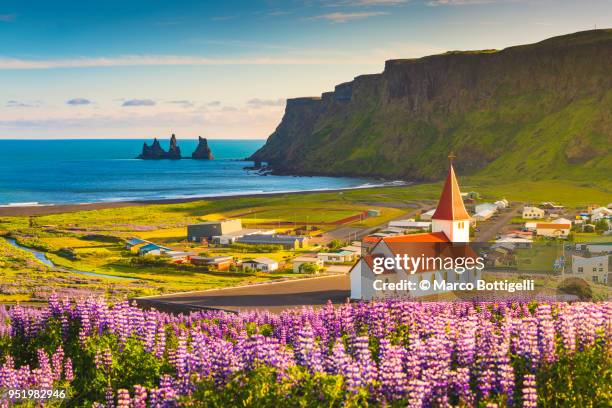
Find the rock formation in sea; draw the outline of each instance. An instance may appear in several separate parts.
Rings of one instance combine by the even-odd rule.
[[[173,133],[170,140],[170,144],[168,154],[168,158],[171,159],[175,160],[177,159],[181,159],[181,154],[179,146],[178,148],[176,137]]]
[[[198,145],[192,154],[192,159],[203,160],[213,160],[214,157],[210,148],[208,145],[207,139],[199,136]]]
[[[174,160],[181,159],[181,153],[177,143],[176,136],[172,134],[170,141],[169,151],[165,151],[156,137],[153,142],[150,146],[145,142],[143,146],[142,153],[136,158],[146,160],[153,160],[170,159]]]

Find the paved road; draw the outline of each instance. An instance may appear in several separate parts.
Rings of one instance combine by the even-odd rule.
[[[140,298],[135,299],[140,306],[148,306],[170,311],[179,311],[209,309],[220,309],[229,311],[250,310],[265,310],[276,312],[303,306],[323,306],[330,300],[334,303],[344,303],[350,295],[350,280],[347,274],[337,275],[277,282],[196,292],[189,292],[163,296]]]
[[[518,216],[517,211],[518,208],[522,207],[523,203],[511,203],[509,208],[502,212],[498,212],[499,215],[494,219],[482,222],[478,222],[477,227],[481,230],[476,233],[474,241],[477,242],[487,242],[495,238],[497,234],[501,232],[505,226],[507,226],[512,218]]]

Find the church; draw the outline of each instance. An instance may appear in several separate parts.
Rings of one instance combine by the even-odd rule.
[[[432,217],[432,232],[379,238],[365,236],[364,243],[370,244],[370,250],[362,256],[350,271],[351,299],[369,300],[398,297],[415,298],[452,291],[447,287],[456,287],[463,283],[476,282],[481,276],[481,269],[469,268],[460,273],[455,269],[446,269],[438,264],[423,265],[413,271],[409,271],[403,267],[394,266],[375,273],[378,258],[417,257],[426,257],[430,259],[444,259],[476,256],[468,244],[470,239],[470,217],[465,208],[451,159],[446,180],[436,209]],[[404,287],[408,281],[412,290],[388,290],[387,287]],[[430,281],[423,285],[421,281]]]

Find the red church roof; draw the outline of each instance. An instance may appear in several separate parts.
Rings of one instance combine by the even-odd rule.
[[[451,162],[449,170],[437,208],[432,217],[432,219],[441,220],[469,220],[470,218],[465,208],[453,167]]]

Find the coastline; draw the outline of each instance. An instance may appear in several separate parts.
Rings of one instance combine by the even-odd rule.
[[[255,192],[243,194],[223,194],[182,198],[169,198],[138,200],[97,202],[93,203],[57,204],[17,205],[10,205],[0,206],[0,216],[40,216],[54,214],[117,208],[137,206],[168,204],[177,204],[208,200],[219,200],[237,198],[268,197],[272,197],[284,195],[294,195],[314,193],[330,193],[355,190],[359,189],[382,188],[388,188],[406,186],[413,184],[412,182],[387,182],[389,181],[378,184],[371,184],[360,186],[331,189],[321,189],[290,191],[264,192],[259,193]]]

